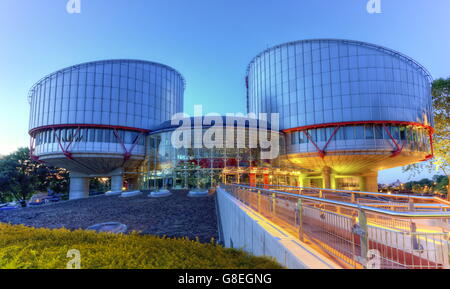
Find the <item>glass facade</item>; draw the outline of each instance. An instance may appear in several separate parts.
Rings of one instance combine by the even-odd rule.
[[[58,71],[46,77],[36,84],[30,91],[29,100],[31,106],[30,123],[30,129],[52,125],[69,124],[83,124],[119,126],[144,129],[151,129],[171,117],[175,113],[182,112],[183,108],[184,79],[178,72],[167,66],[151,62],[128,60],[109,60],[82,64]]]
[[[377,46],[360,42],[340,40],[307,40],[281,45],[264,51],[251,62],[248,69],[248,112],[280,113],[280,128],[287,129],[318,124],[354,121],[405,121],[422,123],[432,125],[432,111],[430,78],[426,70],[411,59],[394,51]]]
[[[326,186],[377,191],[376,171],[414,163],[432,157],[431,137],[433,118],[431,91],[431,78],[426,69],[412,59],[398,52],[375,45],[356,41],[329,39],[319,39],[292,42],[269,48],[254,58],[248,67],[247,76],[247,110],[252,113],[280,113],[280,129],[286,133],[285,160],[312,171],[304,175],[303,184],[322,187]]]
[[[45,144],[52,144],[60,142],[63,143],[84,143],[88,142],[105,143],[120,143],[120,139],[125,144],[134,144],[144,146],[145,144],[145,137],[141,137],[141,132],[119,130],[96,128],[74,128],[62,128],[60,129],[48,129],[38,132],[35,137],[36,139],[36,147]],[[116,131],[118,136],[116,136]]]
[[[33,156],[56,166],[62,166],[74,172],[89,174],[106,174],[121,167],[127,170],[134,170],[145,157],[145,139],[147,132],[183,110],[183,98],[185,86],[184,78],[175,70],[165,65],[152,62],[135,60],[107,60],[81,64],[60,70],[45,77],[32,87],[29,95],[30,109],[30,134],[32,138],[30,150]],[[103,154],[103,160],[98,162],[99,154]],[[72,160],[67,160],[68,155]]]
[[[285,182],[290,169],[277,160],[261,160],[261,147],[253,148],[249,147],[250,128],[236,128],[234,147],[227,146],[225,140],[222,148],[181,148],[175,148],[171,142],[173,131],[158,132],[150,134],[147,139],[147,156],[140,169],[141,177],[141,187],[145,189],[162,188],[206,188],[214,186],[220,183],[267,183],[275,181],[277,172],[281,173],[279,178],[281,183]],[[246,139],[244,148],[237,148],[237,137],[243,137]],[[279,140],[284,144],[284,139],[282,135]],[[192,147],[195,139],[192,137]],[[203,133],[207,132],[205,127]]]
[[[195,148],[193,136],[191,148],[176,148],[172,143],[173,132],[180,126],[170,124],[174,114],[183,112],[184,79],[176,70],[158,63],[133,60],[110,60],[81,64],[58,71],[42,79],[30,90],[29,99],[31,109],[30,118],[31,150],[33,157],[73,171],[88,174],[107,174],[121,168],[128,179],[138,182],[141,189],[168,188],[209,188],[221,183],[277,184],[281,185],[354,188],[376,190],[376,177],[372,174],[378,170],[413,163],[432,157],[430,135],[433,123],[432,114],[431,79],[427,71],[413,60],[397,52],[375,45],[354,41],[325,39],[293,42],[271,48],[258,55],[249,65],[247,75],[247,104],[249,113],[279,113],[279,158],[271,160],[262,160],[263,146],[250,147],[259,132],[253,133],[253,129],[275,130],[278,125],[266,126],[254,119],[232,123],[235,129],[234,146]],[[199,127],[206,134],[212,123]],[[237,146],[244,139],[244,147]]]
[[[305,152],[316,152],[317,149],[312,142],[321,146],[330,140],[329,148],[335,150],[346,149],[350,145],[355,145],[354,140],[363,141],[358,144],[360,149],[365,143],[368,149],[372,149],[389,150],[393,148],[392,138],[405,150],[428,152],[431,150],[430,145],[430,138],[428,129],[419,127],[403,125],[393,125],[367,124],[365,125],[349,125],[340,127],[335,133],[336,127],[320,128],[303,131],[298,131],[287,134],[287,139],[291,146],[288,153],[300,151]],[[294,148],[298,146],[302,148],[299,150]]]

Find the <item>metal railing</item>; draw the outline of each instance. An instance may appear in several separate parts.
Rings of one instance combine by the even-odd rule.
[[[313,196],[328,199],[338,200],[353,203],[358,203],[364,205],[380,207],[396,211],[428,211],[432,210],[441,211],[450,211],[450,202],[437,197],[432,197],[401,194],[394,194],[371,192],[351,191],[345,190],[298,187],[282,185],[256,184],[255,187],[297,194]]]
[[[383,208],[328,198],[322,194],[317,198],[304,191],[303,194],[284,192],[265,188],[233,184],[235,185],[221,185],[225,190],[237,199],[277,224],[298,235],[299,240],[310,242],[330,256],[345,267],[356,268],[410,269],[441,268],[450,268],[449,259],[449,253],[450,235],[446,226],[450,217],[450,213],[442,211],[424,211],[390,210]]]

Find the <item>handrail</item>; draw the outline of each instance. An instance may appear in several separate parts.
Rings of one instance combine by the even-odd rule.
[[[441,198],[437,197],[433,197],[433,199],[440,203],[444,204],[450,207],[450,202]]]
[[[450,206],[450,203],[435,197],[419,196],[410,195],[394,194],[378,193],[374,192],[352,191],[348,190],[328,189],[317,188],[305,187],[300,187],[281,185],[258,184],[256,184],[256,186],[261,187],[265,186],[270,187],[277,187],[290,188],[300,190],[319,190],[325,192],[335,192],[353,194],[372,195],[376,196],[380,196],[396,198],[409,198],[414,199],[431,200],[444,203]]]
[[[339,201],[308,196],[289,193],[272,190],[264,189],[243,185],[237,184],[233,184],[233,186],[254,190],[262,191],[266,192],[270,194],[275,194],[297,198],[312,201],[324,203],[359,210],[363,210],[379,214],[386,215],[393,217],[413,219],[445,219],[450,218],[450,212],[400,212],[383,209],[376,208],[368,206],[355,204]]]
[[[408,211],[404,212],[380,208],[351,201],[344,201],[332,199],[324,199],[322,194],[318,197],[295,192],[291,193],[278,190],[238,184],[222,184],[221,187],[232,196],[272,221],[288,227],[291,233],[297,234],[300,241],[310,240],[316,246],[337,260],[345,267],[349,266],[353,268],[408,268],[412,269],[425,268],[450,268],[449,262],[450,236],[447,225],[450,216],[450,212],[423,211]],[[375,252],[380,257],[376,264],[369,264],[369,252]],[[412,210],[414,203],[409,203]]]

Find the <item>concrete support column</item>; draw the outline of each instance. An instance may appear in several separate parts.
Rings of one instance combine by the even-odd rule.
[[[112,172],[111,177],[111,192],[122,192],[123,184],[123,170],[121,169],[119,169]]]
[[[305,187],[305,176],[301,175],[299,176],[298,177],[298,183],[299,187]]]
[[[336,190],[337,187],[336,182],[336,176],[335,174],[331,174],[331,189]]]
[[[362,191],[367,191],[366,182],[366,177],[364,176],[360,176],[359,179],[359,190]]]
[[[122,191],[123,185],[123,176],[121,175],[116,175],[111,177],[111,191],[114,192],[118,192]]]
[[[89,197],[89,178],[84,176],[72,173],[70,175],[70,186],[69,199],[72,200],[80,199]]]
[[[322,174],[323,178],[323,185],[325,189],[330,189],[331,187],[331,175],[332,171],[331,168],[327,167],[326,166],[323,170]]]

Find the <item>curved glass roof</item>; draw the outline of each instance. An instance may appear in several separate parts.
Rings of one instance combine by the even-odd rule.
[[[377,50],[381,50],[391,55],[394,55],[413,64],[414,65],[423,72],[429,79],[431,83],[432,79],[431,75],[426,68],[410,57],[392,49],[388,48],[378,45],[360,41],[352,40],[340,39],[326,38],[320,39],[309,39],[293,41],[280,44],[266,49],[254,57],[247,67],[247,76],[251,66],[255,61],[259,57],[265,53],[278,48],[295,44],[303,43],[308,42],[339,42],[354,45],[364,46],[372,48]]]
[[[186,81],[184,77],[180,72],[173,68],[167,65],[156,62],[143,60],[131,59],[112,59],[108,60],[101,60],[86,62],[79,64],[74,65],[58,70],[47,75],[42,78],[33,85],[29,92],[28,97],[28,101],[34,92],[34,89],[40,84],[47,79],[58,73],[62,73],[79,68],[85,67],[96,64],[101,63],[121,63],[125,62],[134,63],[140,63],[161,66],[173,71],[178,74],[181,78],[184,84],[184,89],[186,86]]]

